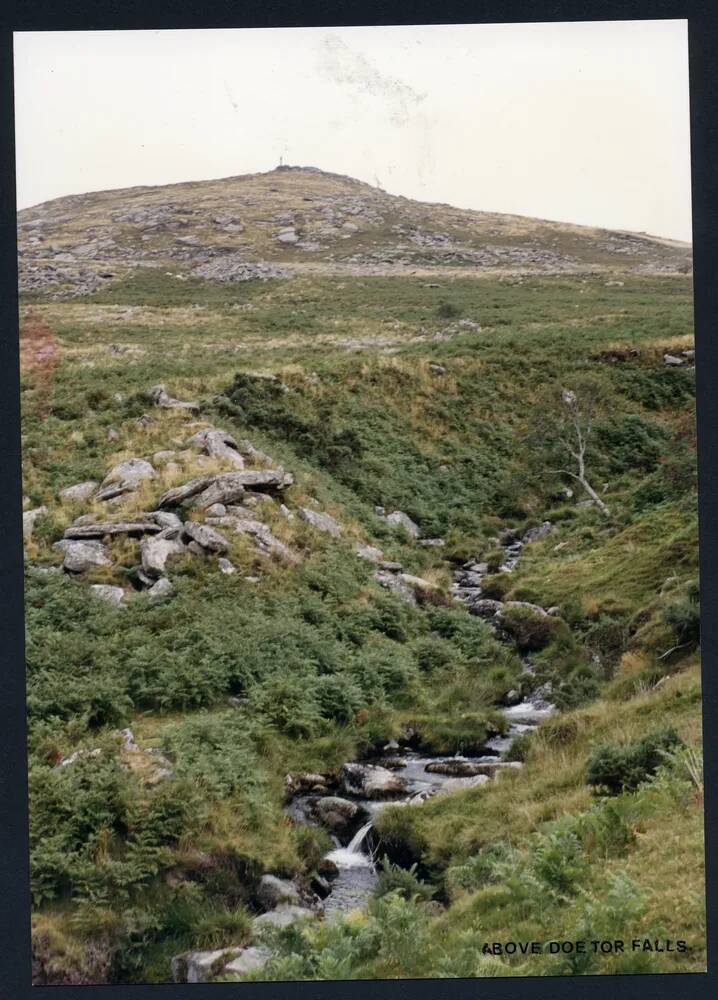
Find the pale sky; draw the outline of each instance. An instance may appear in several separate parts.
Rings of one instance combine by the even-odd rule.
[[[16,135],[18,205],[21,209],[64,194],[223,177],[272,169],[280,161],[346,174],[407,197],[468,208],[640,231],[685,240],[691,239],[687,24],[686,20],[485,25],[16,33],[15,38]]]

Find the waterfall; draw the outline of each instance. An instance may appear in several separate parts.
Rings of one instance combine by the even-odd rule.
[[[347,847],[335,849],[327,855],[328,859],[334,861],[338,867],[373,867],[373,862],[370,856],[362,850],[362,846],[373,824],[370,820],[357,831]]]
[[[361,846],[373,824],[371,820],[361,827],[350,842],[347,848],[349,853],[360,853]]]

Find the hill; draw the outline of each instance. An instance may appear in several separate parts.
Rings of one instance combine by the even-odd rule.
[[[691,246],[640,234],[612,231],[487,212],[467,211],[440,204],[426,204],[388,194],[367,184],[313,168],[280,167],[270,172],[218,180],[108,191],[61,198],[18,213],[21,288],[25,291],[54,286],[71,294],[91,290],[138,267],[170,268],[178,278],[194,276],[223,282],[292,274],[400,274],[439,271],[458,274],[555,273],[625,270],[637,273],[688,273],[691,265]]]
[[[605,263],[551,274],[523,261],[514,271],[440,263],[441,249],[428,266],[341,264],[330,257],[358,236],[333,234],[318,252],[276,239],[275,199],[358,198],[445,220],[455,210],[406,202],[342,178],[290,169],[253,178],[63,199],[42,212],[47,226],[74,248],[109,224],[138,247],[94,290],[48,285],[21,296],[21,337],[34,978],[36,984],[254,978],[274,980],[700,971],[705,968],[700,687],[692,299],[690,274],[643,273],[630,255],[606,251]],[[245,227],[220,239],[246,240],[259,262],[292,275],[219,282],[191,254],[211,251],[213,225]],[[195,209],[199,248],[147,223],[153,198]],[[503,941],[627,941],[625,951],[526,954],[493,948]],[[470,215],[524,249],[541,223]],[[223,208],[241,221],[211,222],[233,183],[253,212]],[[568,449],[579,427],[586,445],[583,476]],[[381,245],[404,254],[389,226]],[[190,254],[167,265],[166,247]]]

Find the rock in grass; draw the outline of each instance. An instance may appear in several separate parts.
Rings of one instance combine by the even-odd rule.
[[[89,587],[95,596],[112,605],[117,606],[122,605],[126,593],[122,587],[98,584],[93,584]]]
[[[81,501],[86,500],[92,495],[99,485],[98,481],[92,480],[81,482],[60,490],[58,495],[62,499],[73,501]]]
[[[336,796],[326,796],[319,799],[316,804],[316,812],[323,824],[333,832],[339,834],[347,834],[355,828],[359,822],[365,819],[366,811],[358,804],[347,799]]]
[[[226,538],[217,531],[207,525],[196,522],[188,521],[184,523],[183,532],[183,539],[189,539],[206,551],[223,554],[227,552],[230,546]]]
[[[285,903],[295,904],[300,901],[300,893],[297,885],[292,881],[283,879],[271,874],[265,874],[260,879],[257,890],[257,896],[260,903],[267,911]]]
[[[148,394],[155,404],[157,406],[161,408],[187,410],[193,413],[199,413],[200,409],[199,404],[194,401],[181,401],[170,396],[163,385],[156,385],[150,389]]]
[[[273,928],[281,928],[289,926],[299,921],[314,918],[315,913],[307,908],[291,904],[282,904],[274,909],[255,918],[252,922],[252,928],[256,933],[268,927]]]
[[[53,548],[62,550],[64,554],[63,569],[70,573],[82,573],[96,566],[112,566],[107,547],[99,541],[89,540],[64,539],[54,544]]]
[[[226,461],[240,470],[244,469],[244,460],[238,449],[237,441],[225,431],[213,427],[209,427],[199,432],[188,439],[187,444],[204,452],[208,456]]]
[[[75,524],[67,528],[64,533],[64,537],[70,539],[89,539],[124,534],[131,535],[158,534],[161,530],[159,525],[152,521],[131,521],[106,522]]]
[[[220,949],[211,951],[194,951],[175,956],[171,960],[170,966],[173,981],[177,983],[201,983],[208,982],[222,971],[227,961],[237,955],[237,949]]]
[[[172,595],[174,589],[169,579],[162,577],[151,586],[147,592],[149,597],[152,601],[156,601],[168,598]]]
[[[404,530],[413,538],[418,538],[420,534],[420,528],[407,514],[402,511],[394,511],[386,516],[386,521],[394,530]]]
[[[36,521],[48,514],[48,509],[45,505],[40,507],[29,511],[23,512],[23,540],[28,541],[31,539]]]
[[[264,967],[271,956],[271,952],[266,948],[259,946],[251,946],[244,949],[224,967],[224,973],[230,975],[235,975],[241,977],[249,973],[258,971]]]
[[[121,462],[111,469],[103,481],[95,497],[96,500],[109,500],[127,492],[134,492],[144,481],[154,479],[156,474],[152,465],[144,459],[132,458]]]
[[[300,518],[319,530],[329,534],[333,537],[337,538],[341,536],[342,532],[342,526],[332,517],[326,513],[311,510],[311,509],[302,507],[297,511]]]
[[[179,531],[175,528],[169,528],[158,536],[144,539],[140,546],[142,569],[148,577],[159,577],[164,574],[167,561],[171,556],[184,554],[185,546],[179,537]]]
[[[232,575],[236,572],[236,568],[229,559],[223,557],[218,560],[218,565],[221,572],[226,575]]]

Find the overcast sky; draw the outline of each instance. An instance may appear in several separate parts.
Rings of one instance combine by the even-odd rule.
[[[464,207],[633,230],[687,240],[691,237],[687,35],[685,20],[506,25],[21,33],[15,35],[16,120],[18,205],[22,208],[69,193],[221,177],[272,169],[280,162],[314,166],[377,183],[391,193]]]

